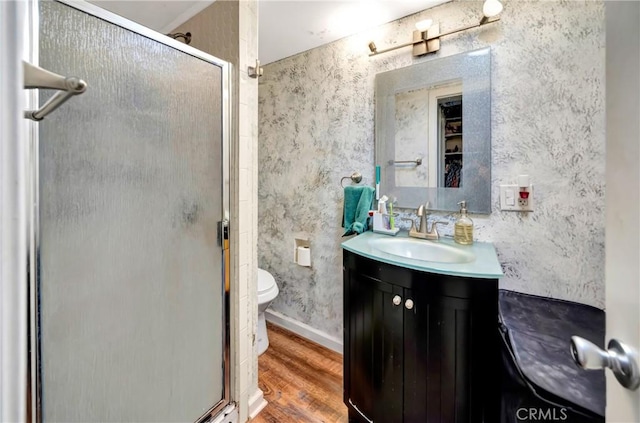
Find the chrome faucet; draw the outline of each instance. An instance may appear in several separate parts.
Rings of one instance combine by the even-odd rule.
[[[420,217],[420,222],[418,232],[427,234],[428,230],[427,228],[428,224],[428,220],[427,218],[428,214],[429,202],[428,202],[424,205],[420,205],[417,211],[417,216]]]
[[[437,230],[437,225],[439,224],[448,225],[449,221],[433,221],[430,231],[428,229],[429,201],[424,205],[420,205],[417,211],[417,216],[420,216],[419,229],[416,230],[414,219],[407,218],[403,218],[403,220],[411,222],[411,226],[409,232],[409,236],[422,239],[434,240],[438,240],[440,236]]]

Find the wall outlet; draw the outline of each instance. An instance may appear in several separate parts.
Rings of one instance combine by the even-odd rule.
[[[533,212],[533,187],[531,184],[527,189],[529,194],[527,199],[520,198],[519,192],[521,188],[517,185],[500,185],[500,207],[502,211],[508,211]]]

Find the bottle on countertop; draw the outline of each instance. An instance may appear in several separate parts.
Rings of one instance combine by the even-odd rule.
[[[460,217],[456,221],[454,227],[454,241],[457,243],[467,245],[473,244],[473,221],[469,218],[467,214],[466,201],[462,201],[457,204],[460,205]]]

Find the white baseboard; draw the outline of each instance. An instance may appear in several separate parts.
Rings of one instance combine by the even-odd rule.
[[[268,309],[265,312],[265,317],[267,321],[276,325],[284,328],[304,338],[319,344],[338,353],[343,354],[343,344],[342,339],[334,337],[322,331],[316,329],[306,324],[274,311]]]
[[[258,388],[254,394],[249,398],[249,405],[248,409],[249,415],[249,420],[255,418],[268,404],[263,395],[263,391]]]

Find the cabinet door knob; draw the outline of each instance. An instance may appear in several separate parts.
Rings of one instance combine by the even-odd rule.
[[[405,307],[410,310],[414,307],[414,303],[412,299],[407,299],[405,303]]]
[[[395,295],[392,301],[393,301],[393,304],[397,306],[401,304],[402,300],[400,296],[399,295]]]

